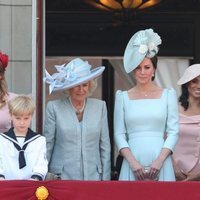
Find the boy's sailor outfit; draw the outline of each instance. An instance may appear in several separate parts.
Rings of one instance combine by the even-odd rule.
[[[2,133],[0,135],[0,177],[3,177],[7,180],[11,180],[15,179],[20,180],[26,180],[31,178],[40,180],[44,180],[48,169],[48,165],[46,157],[46,142],[45,137],[39,134],[34,132],[29,128],[25,139],[22,137],[16,137],[12,127],[8,132]]]

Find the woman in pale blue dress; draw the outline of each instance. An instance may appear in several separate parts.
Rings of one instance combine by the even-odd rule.
[[[175,181],[174,172],[171,159],[171,155],[178,138],[178,114],[176,93],[174,89],[163,89],[157,86],[153,81],[155,77],[155,73],[157,66],[157,59],[156,55],[158,51],[158,45],[161,44],[161,40],[158,34],[154,33],[152,29],[147,29],[138,32],[131,38],[126,48],[124,56],[124,66],[127,73],[132,73],[136,81],[136,85],[128,91],[117,91],[116,95],[114,117],[115,142],[121,155],[124,157],[120,173],[119,180],[148,180],[171,181]]]

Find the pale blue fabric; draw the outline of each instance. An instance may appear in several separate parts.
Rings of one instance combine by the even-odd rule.
[[[159,46],[162,42],[160,36],[151,29],[144,29],[146,30],[141,30],[137,32],[132,36],[127,45],[124,53],[123,62],[126,73],[130,73],[132,71],[136,68],[137,68],[139,64],[143,61],[145,57],[151,58],[155,56],[158,52],[158,44]]]
[[[159,99],[140,99],[130,100],[127,91],[117,91],[116,95],[114,117],[114,131],[115,141],[117,146],[119,150],[125,147],[129,147],[132,152],[138,161],[144,166],[149,166],[157,157],[163,148],[167,148],[173,151],[173,149],[178,139],[178,113],[176,93],[174,89],[164,89],[162,94]],[[165,161],[163,166],[160,171],[159,180],[162,181],[174,181],[175,179],[173,168],[171,160],[171,155]],[[124,159],[121,170],[119,180],[135,180],[134,174],[132,172],[126,160]],[[164,135],[165,131],[167,133],[167,137],[164,141]]]
[[[85,108],[83,115],[83,119],[80,126],[80,124],[73,108],[72,108],[69,99],[61,99],[49,101],[47,105],[45,118],[44,131],[43,133],[46,138],[47,144],[47,158],[49,162],[49,172],[55,173],[60,175],[61,179],[66,180],[110,180],[110,170],[111,166],[110,153],[110,140],[109,135],[106,104],[104,101],[92,98],[87,98]]]

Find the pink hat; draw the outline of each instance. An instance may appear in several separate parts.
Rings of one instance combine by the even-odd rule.
[[[178,85],[182,85],[192,80],[200,75],[200,64],[194,64],[190,66],[185,70],[185,71],[183,75],[178,81],[177,83]]]

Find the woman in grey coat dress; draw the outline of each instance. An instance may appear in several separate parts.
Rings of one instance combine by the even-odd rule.
[[[46,70],[45,81],[50,84],[49,88],[50,92],[58,90],[62,90],[67,91],[68,97],[64,99],[49,101],[47,105],[44,130],[44,135],[47,141],[47,158],[49,162],[49,172],[56,174],[63,180],[110,180],[110,141],[109,136],[106,105],[104,101],[88,97],[95,88],[96,83],[94,79],[103,73],[104,67],[98,67],[92,70],[91,69],[91,65],[79,58],[77,58],[66,64],[59,66],[55,66],[58,72],[50,76]]]

